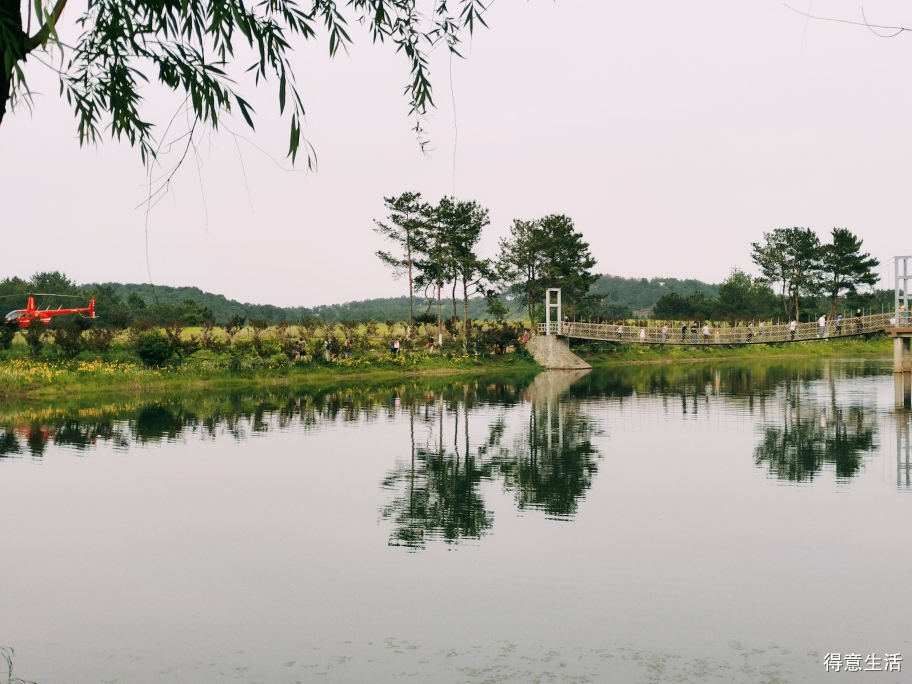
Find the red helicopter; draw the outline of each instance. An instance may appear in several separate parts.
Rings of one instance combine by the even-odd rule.
[[[41,310],[37,309],[34,296],[29,296],[26,308],[12,311],[5,316],[5,324],[16,324],[21,328],[28,328],[33,321],[38,321],[46,325],[50,323],[53,316],[73,314],[87,314],[91,318],[96,318],[95,311],[95,297],[91,298],[89,305],[85,308],[75,308],[65,309],[61,307],[57,309],[46,308]]]

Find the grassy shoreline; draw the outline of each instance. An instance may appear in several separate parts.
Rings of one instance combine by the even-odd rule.
[[[417,354],[395,358],[370,357],[327,363],[278,363],[273,359],[239,358],[202,353],[196,354],[180,363],[158,368],[148,368],[128,356],[112,355],[106,358],[59,360],[34,360],[24,355],[8,353],[0,358],[0,400],[46,399],[84,394],[131,394],[232,389],[331,385],[338,382],[379,383],[415,378],[505,376],[537,373],[542,369],[528,354],[512,354],[500,356],[429,356]],[[771,345],[694,347],[622,345],[591,343],[573,345],[572,350],[597,369],[621,366],[712,362],[719,361],[852,357],[891,357],[892,341],[887,335],[878,337]]]
[[[148,368],[139,363],[121,360],[101,360],[47,361],[18,358],[0,360],[0,400],[43,399],[81,394],[129,394],[253,388],[324,386],[339,382],[376,383],[425,377],[479,377],[488,375],[509,376],[539,372],[540,367],[529,357],[522,354],[494,357],[422,357],[329,363],[280,364],[248,359],[226,363],[220,359],[197,358],[160,368]]]
[[[892,353],[892,339],[884,334],[867,338],[849,338],[837,340],[797,342],[743,346],[712,345],[698,346],[585,343],[571,346],[572,351],[596,368],[601,368],[625,365],[638,365],[711,362],[721,360],[756,360],[802,358],[871,357],[890,357]]]

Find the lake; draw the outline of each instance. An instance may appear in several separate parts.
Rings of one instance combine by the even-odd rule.
[[[905,602],[912,577],[909,401],[897,396],[890,360],[812,362],[688,364],[470,380],[410,379],[396,384],[147,397],[98,397],[0,405],[0,514],[4,545],[0,558],[0,646],[15,648],[14,675],[43,684],[198,682],[725,682],[910,681],[912,622]],[[827,673],[825,659],[843,669]]]

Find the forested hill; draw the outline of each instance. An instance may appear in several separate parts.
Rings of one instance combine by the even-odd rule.
[[[402,321],[408,318],[408,297],[373,299],[313,307],[280,307],[272,305],[244,303],[229,299],[222,295],[205,292],[195,287],[152,286],[148,284],[103,283],[112,288],[122,300],[127,301],[131,293],[137,293],[149,307],[156,303],[174,305],[180,304],[189,298],[201,307],[209,308],[217,321],[226,321],[236,314],[249,318],[261,318],[271,322],[282,320],[294,321],[304,316],[312,316],[331,322],[346,320],[360,321],[365,319]],[[487,307],[485,300],[478,298],[469,301],[469,317],[475,319],[484,319]],[[416,299],[414,305],[415,315],[424,312],[428,303],[422,299]],[[452,311],[452,300],[444,299],[444,315]],[[81,289],[92,289],[96,284],[81,285]],[[461,317],[462,302],[457,300],[457,309]]]
[[[651,308],[661,296],[673,292],[683,296],[689,295],[696,291],[703,293],[708,298],[716,298],[718,286],[693,279],[658,278],[646,279],[629,278],[607,275],[603,275],[592,285],[591,292],[598,294],[609,294],[603,303],[626,305],[634,311],[640,311]]]
[[[198,306],[209,309],[218,321],[225,321],[236,314],[249,318],[260,318],[272,322],[283,320],[294,321],[303,316],[311,316],[332,322],[371,319],[379,321],[390,319],[400,321],[408,318],[408,297],[373,299],[313,307],[282,307],[266,304],[243,303],[218,294],[209,293],[195,287],[152,286],[148,284],[105,283],[125,302],[135,292],[149,306],[155,304],[178,305],[191,298]],[[630,312],[650,309],[662,295],[673,292],[686,296],[697,290],[709,298],[717,297],[716,286],[692,279],[684,280],[669,278],[637,279],[605,275],[599,277],[592,288],[593,293],[608,294],[603,305],[604,313],[612,315],[624,315],[617,307],[629,307]],[[470,299],[469,316],[474,320],[486,318],[486,301],[480,298]],[[424,299],[415,299],[415,315],[423,312],[428,305]],[[452,300],[444,300],[444,312],[452,312]],[[461,317],[462,304],[457,300],[457,311]],[[95,284],[79,286],[83,289],[91,289]]]

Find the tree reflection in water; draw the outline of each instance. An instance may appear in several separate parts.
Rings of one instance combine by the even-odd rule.
[[[831,468],[842,481],[854,477],[864,466],[866,456],[879,449],[877,397],[870,380],[884,375],[884,364],[878,361],[828,363],[802,362],[738,363],[621,368],[584,375],[543,373],[535,377],[477,379],[466,382],[430,378],[382,385],[197,393],[143,400],[87,397],[44,402],[6,402],[0,406],[0,459],[24,455],[43,459],[51,444],[83,453],[103,442],[118,449],[177,440],[228,438],[238,440],[273,430],[311,431],[326,425],[351,424],[363,428],[386,419],[408,420],[410,443],[402,458],[380,483],[390,498],[380,509],[380,518],[391,527],[389,544],[418,550],[435,538],[450,543],[479,539],[491,531],[495,517],[484,499],[485,483],[499,483],[521,510],[535,510],[552,517],[574,516],[596,477],[600,456],[595,442],[600,429],[590,416],[593,405],[613,416],[647,421],[668,420],[674,413],[687,422],[725,414],[755,423],[759,440],[752,446],[754,462],[778,479],[790,482],[812,481],[823,469]],[[911,467],[900,463],[897,483],[908,481]],[[905,414],[893,416],[898,429],[912,419]],[[908,440],[897,438],[897,450],[909,453]]]
[[[381,518],[393,522],[389,544],[417,549],[423,548],[429,539],[441,539],[451,544],[466,539],[478,539],[492,527],[493,515],[486,507],[479,491],[481,482],[501,479],[506,490],[512,492],[520,509],[538,509],[554,517],[572,516],[596,475],[599,453],[591,441],[596,432],[593,421],[582,413],[579,401],[560,398],[579,374],[556,374],[542,373],[525,393],[528,409],[521,409],[527,417],[502,412],[488,425],[486,441],[473,449],[470,441],[468,401],[453,407],[449,411],[455,420],[452,450],[444,442],[444,417],[448,410],[444,403],[426,404],[418,422],[427,428],[434,426],[433,437],[420,446],[415,440],[415,410],[410,413],[411,455],[387,475],[381,486],[398,492],[381,511]],[[462,424],[462,445],[460,454],[459,420]]]
[[[533,407],[529,417],[528,430],[507,448],[495,441],[501,426],[492,426],[493,446],[498,447],[492,458],[492,466],[503,476],[505,489],[514,493],[518,509],[540,509],[550,516],[565,517],[575,514],[580,500],[591,486],[600,455],[591,439],[597,432],[591,419],[581,413],[579,403],[569,399],[550,405]]]
[[[393,528],[390,537],[390,545],[419,549],[424,547],[428,538],[440,538],[450,543],[466,539],[479,539],[493,525],[493,514],[486,508],[479,491],[479,484],[490,475],[490,469],[481,465],[481,460],[471,452],[468,428],[468,410],[464,412],[465,443],[463,454],[459,452],[458,439],[454,439],[454,447],[451,452],[444,446],[443,437],[444,408],[442,404],[438,407],[440,424],[438,444],[434,446],[417,446],[415,442],[415,411],[410,412],[411,457],[409,461],[400,464],[385,477],[381,487],[400,491],[382,510],[382,518],[392,522]]]
[[[829,390],[825,401],[813,393],[801,377],[789,379],[780,386],[779,408],[780,416],[774,423],[767,423],[761,427],[761,437],[754,454],[757,465],[767,465],[770,473],[781,479],[797,482],[810,481],[826,466],[833,466],[837,479],[849,479],[863,469],[865,456],[876,450],[877,418],[876,405],[867,406],[858,402],[842,406],[837,399],[835,377],[831,375],[826,379]]]

